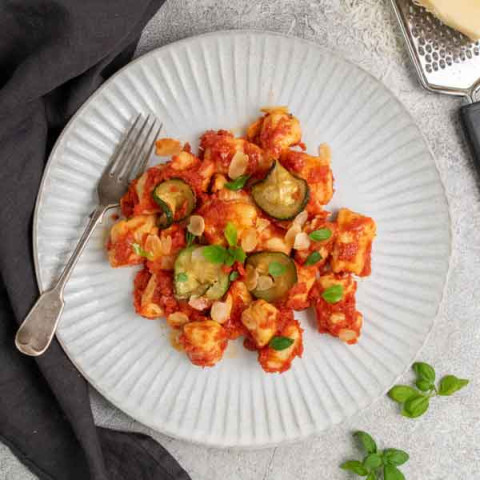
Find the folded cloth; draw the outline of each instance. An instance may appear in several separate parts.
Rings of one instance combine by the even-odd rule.
[[[131,57],[142,28],[165,0],[4,0],[0,6],[0,438],[40,479],[181,480],[190,478],[164,448],[145,435],[120,432],[95,427],[89,402],[87,384],[69,361],[55,340],[44,356],[34,359],[22,355],[14,348],[14,333],[38,295],[31,250],[32,215],[36,196],[49,150],[58,133],[75,111],[100,84]]]

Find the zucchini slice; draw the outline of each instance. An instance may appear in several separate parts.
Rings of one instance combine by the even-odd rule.
[[[276,161],[264,179],[255,183],[252,188],[252,196],[258,207],[271,217],[280,220],[288,220],[292,219],[302,211],[308,202],[310,193],[307,181],[292,174],[277,161]]]
[[[194,193],[190,186],[184,180],[177,178],[173,178],[157,184],[152,193],[153,199],[160,207],[163,213],[159,219],[158,226],[163,229],[169,227],[174,222],[178,222],[189,216],[194,209],[196,204],[196,198]]]
[[[270,276],[273,282],[272,286],[266,290],[258,290],[258,287],[251,292],[256,298],[265,300],[268,302],[272,302],[283,299],[287,293],[297,282],[297,273],[294,261],[286,254],[279,252],[262,251],[254,253],[248,256],[246,263],[256,269],[260,276]]]
[[[204,247],[195,245],[183,249],[178,255],[174,267],[174,275],[175,297],[180,300],[186,300],[192,298],[198,298],[203,296],[210,300],[216,300],[221,298],[227,291],[230,284],[229,273],[224,272],[222,264],[214,264],[205,259],[202,253]]]

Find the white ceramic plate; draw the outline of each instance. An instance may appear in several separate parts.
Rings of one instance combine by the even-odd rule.
[[[432,327],[440,303],[449,264],[450,236],[448,207],[434,159],[413,120],[392,94],[368,73],[306,42],[273,34],[236,31],[216,33],[187,39],[154,51],[131,63],[99,89],[83,106],[65,130],[52,153],[38,199],[34,229],[38,280],[41,288],[47,288],[67,258],[95,203],[95,185],[123,131],[136,113],[153,111],[165,124],[164,133],[197,144],[196,139],[205,129],[244,127],[259,114],[258,108],[267,105],[288,105],[301,122],[305,141],[313,153],[322,141],[332,145],[336,193],[330,207],[345,206],[376,218],[379,233],[374,245],[372,276],[359,282],[358,309],[366,314],[361,342],[353,347],[316,332],[312,318],[300,314],[305,333],[303,358],[294,361],[292,369],[283,375],[264,374],[252,353],[243,349],[240,340],[230,345],[223,361],[212,369],[197,368],[171,346],[165,321],[148,321],[134,314],[131,295],[135,268],[110,269],[104,250],[107,226],[99,228],[86,249],[65,291],[66,306],[57,336],[71,359],[92,385],[117,406],[146,425],[172,436],[216,446],[264,446],[301,438],[334,425],[378,399],[413,360]]]

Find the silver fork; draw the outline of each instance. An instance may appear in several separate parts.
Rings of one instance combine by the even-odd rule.
[[[121,197],[127,190],[130,178],[144,171],[162,126],[154,116],[152,121],[149,114],[143,121],[141,113],[136,118],[123,140],[116,150],[103,173],[97,186],[98,204],[90,216],[89,222],[55,285],[50,289],[42,293],[24,320],[16,334],[15,342],[16,346],[22,353],[32,356],[38,356],[44,353],[49,346],[54,335],[64,307],[63,290],[77,262],[97,224],[101,222],[106,211],[111,208],[118,205]]]

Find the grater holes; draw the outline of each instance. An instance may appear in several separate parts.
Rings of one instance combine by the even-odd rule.
[[[416,52],[421,62],[427,73],[431,73],[446,69],[456,64],[460,64],[471,61],[477,61],[480,54],[480,40],[474,43],[464,35],[444,25],[441,21],[431,14],[426,12],[424,8],[416,5],[409,0],[401,2],[397,0],[402,6],[405,18],[408,24],[410,35],[416,48]]]

